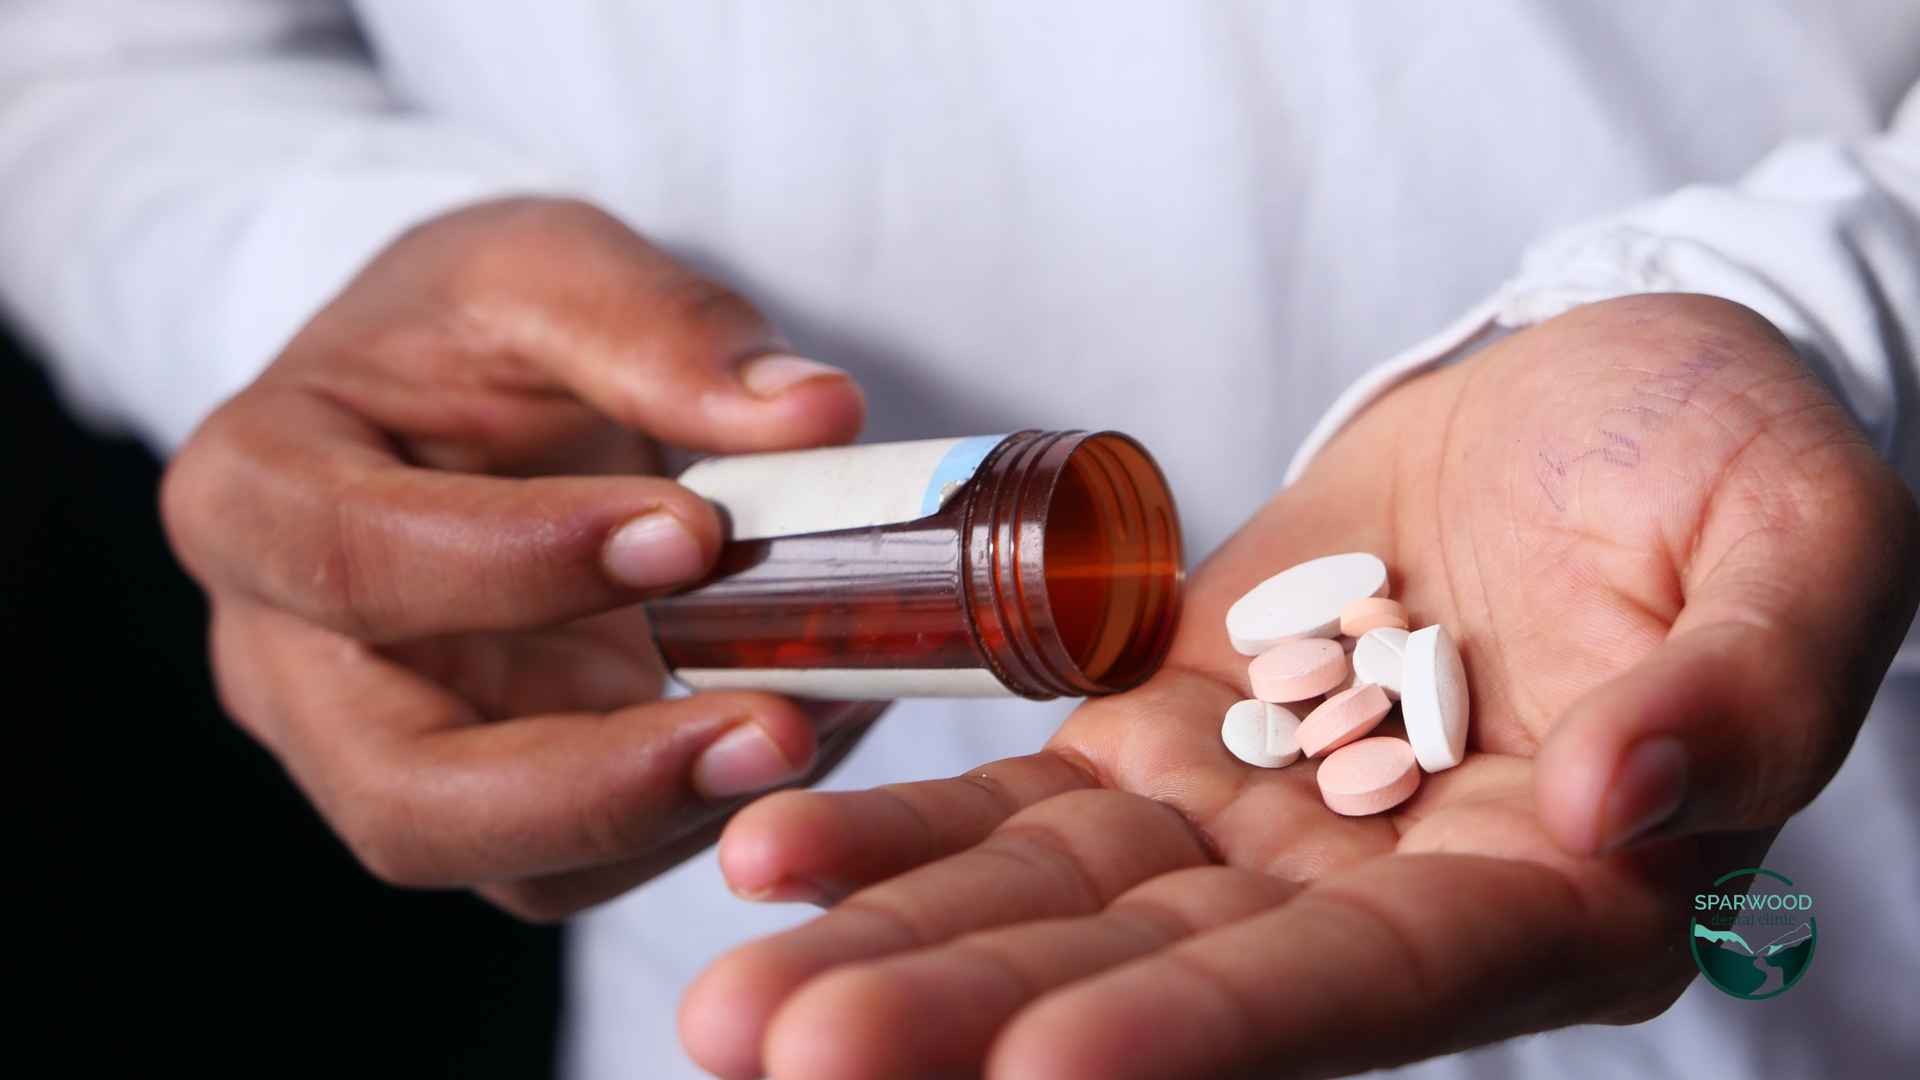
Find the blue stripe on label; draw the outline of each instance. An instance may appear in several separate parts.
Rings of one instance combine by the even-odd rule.
[[[950,485],[968,480],[992,450],[1006,439],[1007,435],[989,435],[964,439],[947,452],[936,466],[924,492],[920,513],[923,517],[937,512],[943,503],[942,492]]]

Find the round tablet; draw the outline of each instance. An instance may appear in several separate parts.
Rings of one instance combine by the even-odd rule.
[[[1374,629],[1385,628],[1407,629],[1410,623],[1406,609],[1398,601],[1385,597],[1368,597],[1351,603],[1342,609],[1339,626],[1341,635],[1357,638]]]
[[[1301,753],[1297,740],[1297,732],[1303,720],[1303,710],[1297,705],[1265,702],[1267,722],[1266,751],[1268,756],[1279,760],[1283,766],[1299,759]]]
[[[1249,665],[1249,678],[1254,695],[1260,700],[1281,703],[1300,701],[1325,693],[1338,685],[1351,669],[1346,656],[1336,641],[1323,638],[1309,638],[1274,646],[1253,659]]]
[[[1300,751],[1309,757],[1316,757],[1353,742],[1371,731],[1390,711],[1391,703],[1377,684],[1364,684],[1329,697],[1302,722],[1295,736]]]
[[[1299,723],[1299,718],[1285,707],[1251,699],[1237,703],[1228,710],[1221,731],[1223,741],[1231,753],[1243,762],[1263,768],[1280,768],[1292,763],[1301,755],[1291,736]],[[1279,728],[1279,739],[1274,737]]]
[[[1408,737],[1421,767],[1433,773],[1461,764],[1469,719],[1468,691],[1463,662],[1455,644],[1443,626],[1433,625],[1412,633],[1407,640],[1402,681],[1402,705]]]
[[[1413,749],[1406,741],[1389,737],[1372,737],[1355,742],[1336,750],[1320,764],[1317,776],[1324,802],[1331,809],[1346,816],[1361,816],[1383,812],[1400,804],[1413,794],[1420,782],[1420,773]]]
[[[1226,615],[1226,626],[1232,646],[1243,655],[1256,656],[1278,644],[1305,638],[1331,638],[1339,632],[1340,612],[1353,601],[1386,593],[1387,568],[1377,556],[1362,552],[1328,556],[1298,564],[1260,583],[1234,603]]]
[[[1399,700],[1401,693],[1408,631],[1389,627],[1369,631],[1360,638],[1353,651],[1351,662],[1357,683],[1373,683],[1381,686],[1390,699]]]

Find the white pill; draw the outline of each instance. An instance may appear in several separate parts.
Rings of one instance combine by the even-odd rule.
[[[1402,706],[1407,734],[1421,768],[1431,773],[1451,768],[1462,762],[1469,719],[1468,691],[1463,662],[1451,637],[1441,625],[1433,625],[1414,632],[1407,638],[1402,689]]]
[[[1351,656],[1355,684],[1374,683],[1380,685],[1391,699],[1401,699],[1405,656],[1410,635],[1408,630],[1386,627],[1369,631],[1360,638]]]
[[[1226,615],[1226,625],[1232,646],[1243,655],[1255,656],[1278,644],[1305,638],[1333,638],[1339,635],[1340,614],[1347,604],[1366,597],[1384,595],[1387,588],[1387,570],[1381,559],[1369,553],[1357,552],[1323,557],[1298,564],[1260,583],[1234,603]]]
[[[1298,759],[1299,749],[1293,737],[1300,723],[1298,714],[1282,706],[1250,699],[1237,703],[1228,710],[1221,729],[1223,742],[1238,759],[1261,768],[1281,768]]]
[[[1303,711],[1296,706],[1285,704],[1265,703],[1267,707],[1267,733],[1266,752],[1268,756],[1280,761],[1282,765],[1289,764],[1298,759],[1302,752],[1297,740],[1297,732],[1304,719]]]

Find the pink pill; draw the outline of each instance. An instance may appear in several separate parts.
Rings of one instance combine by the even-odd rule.
[[[1336,641],[1322,638],[1309,638],[1276,645],[1259,654],[1249,664],[1249,677],[1254,697],[1267,702],[1284,703],[1299,701],[1325,693],[1339,685],[1350,669],[1347,656]]]
[[[1383,628],[1406,629],[1409,625],[1409,616],[1403,605],[1393,599],[1382,597],[1370,597],[1347,604],[1340,614],[1340,633],[1357,639],[1371,630]]]
[[[1382,812],[1401,804],[1414,793],[1420,783],[1420,772],[1413,749],[1405,740],[1388,737],[1371,737],[1352,743],[1337,750],[1320,763],[1317,778],[1326,805],[1337,813],[1348,816],[1363,816]]]
[[[1330,696],[1303,721],[1295,734],[1299,748],[1307,757],[1316,757],[1354,742],[1373,729],[1389,712],[1392,704],[1380,686],[1369,683]]]

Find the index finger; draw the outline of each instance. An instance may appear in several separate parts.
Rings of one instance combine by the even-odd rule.
[[[296,386],[256,385],[216,414],[174,462],[162,491],[165,516],[179,556],[204,584],[242,593],[365,641],[398,641],[440,632],[543,626],[621,605],[698,577],[710,565],[722,539],[719,520],[706,500],[663,478],[633,476],[493,477],[415,467],[398,458],[381,430],[338,404]]]
[[[1138,882],[1173,869],[1203,864],[1209,857],[1196,832],[1174,811],[1150,800],[1109,790],[1082,789],[1043,800],[1012,816],[979,845],[857,892],[820,919],[782,934],[738,948],[710,967],[689,990],[682,1008],[681,1029],[690,1052],[709,1069],[726,1076],[758,1076],[763,1066],[759,1053],[762,1032],[792,992],[820,972],[844,963],[944,942],[970,931],[1031,919],[1093,913]]]
[[[479,322],[498,345],[604,415],[673,445],[725,453],[785,449],[851,441],[864,422],[865,398],[843,370],[785,353],[782,337],[743,296],[682,264],[598,208],[562,200],[510,200],[459,211],[406,241],[425,249],[422,259],[445,263],[461,317]],[[383,258],[366,271],[372,286],[360,295],[377,308],[390,278],[403,290],[413,267]]]

